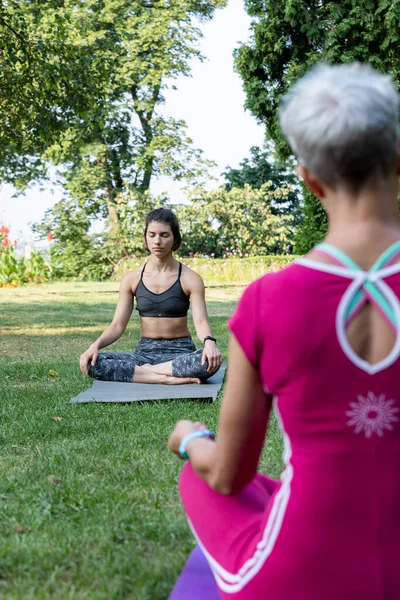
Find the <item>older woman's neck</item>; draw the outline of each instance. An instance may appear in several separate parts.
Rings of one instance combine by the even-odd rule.
[[[396,229],[400,227],[400,220],[397,199],[399,188],[397,177],[393,177],[388,181],[369,186],[354,194],[343,189],[335,191],[329,191],[324,200],[324,205],[327,211],[329,219],[329,237],[338,234],[343,235],[343,231],[369,230],[385,228]]]

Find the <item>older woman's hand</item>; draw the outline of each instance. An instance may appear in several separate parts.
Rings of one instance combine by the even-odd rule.
[[[205,427],[202,423],[198,422],[192,422],[188,420],[179,420],[176,424],[174,429],[169,438],[168,443],[168,448],[179,457],[182,458],[179,452],[179,447],[182,440],[185,436],[191,433],[200,429],[205,429]]]

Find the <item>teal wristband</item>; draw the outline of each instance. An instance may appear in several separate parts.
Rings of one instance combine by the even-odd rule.
[[[215,435],[211,431],[207,429],[199,429],[184,436],[179,446],[179,453],[182,458],[188,459],[189,457],[186,451],[187,444],[194,439],[205,437],[212,438],[210,439],[215,439]]]

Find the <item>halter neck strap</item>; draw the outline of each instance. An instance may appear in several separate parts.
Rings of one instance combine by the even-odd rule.
[[[392,307],[384,295],[375,282],[366,280],[358,291],[354,295],[350,303],[346,312],[346,322],[348,325],[368,301],[375,305],[378,310],[384,315],[392,326],[396,329],[398,324]],[[338,263],[356,272],[369,273],[376,273],[392,262],[400,254],[400,241],[397,241],[384,251],[381,256],[377,259],[369,271],[365,271],[343,251],[328,243],[322,243],[317,245],[314,249],[331,257]]]

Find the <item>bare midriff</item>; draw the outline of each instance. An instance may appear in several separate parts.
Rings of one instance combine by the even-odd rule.
[[[141,336],[143,337],[155,339],[172,339],[190,336],[187,323],[187,317],[168,318],[164,317],[140,317],[141,329]]]

